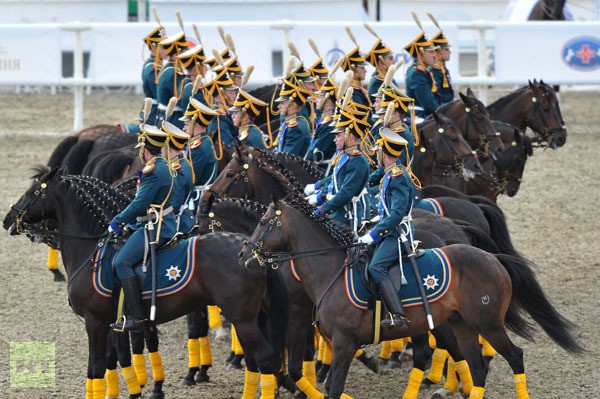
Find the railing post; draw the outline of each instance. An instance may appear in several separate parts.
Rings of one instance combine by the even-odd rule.
[[[488,62],[486,42],[486,27],[479,27],[477,31],[478,32],[478,36],[477,53],[478,51],[477,59],[478,71],[477,73],[479,78],[488,76]],[[487,103],[487,86],[481,85],[479,90],[478,97],[484,104]]]
[[[82,35],[84,31],[91,29],[90,26],[84,25],[79,22],[74,22],[74,23],[63,26],[61,30],[70,31],[74,33],[75,46],[73,56],[73,78],[64,80],[65,82],[72,86],[74,95],[73,100],[74,105],[73,124],[73,130],[76,131],[82,129],[84,120],[83,116],[84,112],[83,95],[84,87],[87,83],[84,78],[83,67],[83,39]]]

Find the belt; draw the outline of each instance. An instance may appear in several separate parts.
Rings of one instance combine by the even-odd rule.
[[[167,215],[173,211],[173,207],[171,205],[163,210],[162,215],[163,217]],[[136,219],[137,222],[143,222],[148,221],[148,217],[146,216],[140,216],[136,217]]]

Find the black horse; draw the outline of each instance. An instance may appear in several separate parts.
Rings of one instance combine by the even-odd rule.
[[[565,21],[564,7],[567,0],[538,0],[532,9],[528,17],[528,20],[533,21]]]
[[[90,259],[97,249],[97,243],[107,243],[105,231],[108,221],[128,199],[98,180],[95,186],[88,180],[62,174],[57,168],[38,167],[32,185],[11,209],[4,219],[4,228],[13,234],[21,232],[54,236],[58,238],[68,278],[68,289],[69,301],[75,312],[84,318],[88,337],[89,351],[88,369],[89,393],[104,398],[105,388],[106,351],[109,325],[115,318],[116,312],[115,303],[112,298],[100,295],[94,288],[92,278],[95,269]],[[245,236],[232,233],[212,233],[196,239],[194,250],[194,272],[189,284],[173,295],[158,297],[156,323],[163,323],[180,317],[210,304],[218,305],[226,316],[236,327],[240,341],[245,351],[248,370],[261,372],[266,386],[275,386],[274,370],[278,367],[279,360],[274,358],[274,351],[267,339],[264,323],[259,323],[259,315],[276,327],[280,307],[285,308],[287,299],[279,284],[271,277],[274,273],[268,273],[242,270],[237,263],[235,252],[242,247]],[[263,300],[265,292],[272,290],[278,299],[265,304]],[[45,221],[50,221],[55,229],[49,230],[35,226]],[[275,393],[267,391],[267,395],[273,399]]]

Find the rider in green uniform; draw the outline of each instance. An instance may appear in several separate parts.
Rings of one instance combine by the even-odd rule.
[[[111,324],[112,328],[118,331],[142,330],[146,322],[142,299],[134,269],[135,265],[143,259],[148,244],[145,231],[147,223],[154,223],[159,248],[174,236],[176,229],[176,224],[172,204],[173,176],[167,160],[160,153],[167,143],[168,135],[155,126],[145,124],[141,126],[141,133],[138,137],[139,156],[144,166],[139,173],[139,186],[131,203],[122,211],[113,218],[108,227],[109,233],[119,233],[128,223],[134,231],[114,258],[113,263],[125,295],[128,316],[122,322]],[[148,220],[149,217],[157,219]]]
[[[307,101],[311,93],[287,80],[285,78],[279,95],[275,102],[279,102],[278,107],[280,113],[284,119],[278,134],[276,151],[292,153],[302,157],[307,153],[312,132],[310,121],[306,117],[301,115],[300,111]]]
[[[436,49],[435,54],[436,55],[435,62],[429,68],[433,75],[441,98],[441,105],[448,103],[454,100],[455,93],[452,85],[450,75],[446,66],[446,62],[449,61],[451,54],[450,45],[447,38],[443,35],[443,31],[441,29],[431,38],[431,42],[435,45]]]
[[[238,129],[234,124],[230,114],[229,109],[233,104],[237,96],[238,88],[234,83],[232,79],[227,72],[227,70],[221,67],[213,68],[213,72],[216,73],[216,77],[205,85],[207,99],[217,113],[216,117],[212,119],[210,124],[207,129],[208,133],[213,139],[214,143],[220,147],[220,154],[222,154],[222,144],[231,147],[235,146],[233,138],[238,136]]]
[[[156,124],[160,124],[165,119],[165,115],[169,101],[173,97],[180,99],[183,91],[184,73],[182,66],[177,56],[188,49],[188,41],[186,40],[184,32],[180,32],[160,41],[160,44],[164,49],[167,56],[167,60],[160,74],[157,91],[158,111]],[[170,117],[171,121],[176,120],[183,115],[183,110],[177,105]]]
[[[187,50],[178,55],[177,57],[186,74],[184,78],[182,94],[178,102],[178,106],[183,110],[187,110],[190,98],[196,98],[197,100],[206,104],[203,91],[199,85],[194,94],[194,87],[197,77],[206,75],[206,67],[204,63],[206,57],[202,46],[198,45]],[[181,129],[184,126],[178,118],[177,122],[169,121]]]
[[[366,56],[367,61],[376,68],[371,77],[368,88],[368,95],[369,99],[373,98],[383,83],[389,67],[394,64],[394,55],[391,49],[381,42],[383,41],[379,37],[376,42]]]
[[[426,39],[423,31],[413,41],[404,48],[413,58],[413,63],[407,71],[405,79],[407,96],[415,100],[415,107],[416,115],[421,118],[426,118],[436,109],[441,105],[441,99],[438,91],[438,87],[431,72],[428,67],[433,65],[435,58],[435,48],[432,42]]]
[[[338,87],[332,78],[328,76],[324,83],[320,87],[316,94],[316,109],[320,116],[317,120],[317,125],[313,135],[312,135],[307,154],[306,159],[316,162],[322,167],[326,169],[335,153],[336,146],[330,134],[336,125],[332,124],[334,110],[335,112]]]
[[[256,148],[265,149],[266,147],[262,130],[254,123],[254,119],[267,109],[268,104],[254,97],[242,89],[239,89],[238,95],[232,106],[229,110],[232,114],[232,119],[235,126],[239,128],[239,132],[238,139],[244,144]]]

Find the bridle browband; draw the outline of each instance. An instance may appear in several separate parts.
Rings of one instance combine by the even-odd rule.
[[[533,104],[530,119],[530,126],[533,126],[538,114],[543,125],[543,129],[541,131],[537,131],[541,136],[540,142],[546,141],[548,145],[554,141],[555,134],[556,134],[564,130],[564,121],[560,112],[557,110],[558,106],[551,106],[547,108],[543,108],[540,102],[533,92],[531,89],[532,95],[531,100]],[[562,126],[558,128],[551,128],[545,116],[545,112],[553,112],[555,117],[562,123]],[[546,97],[546,92],[541,95]]]

